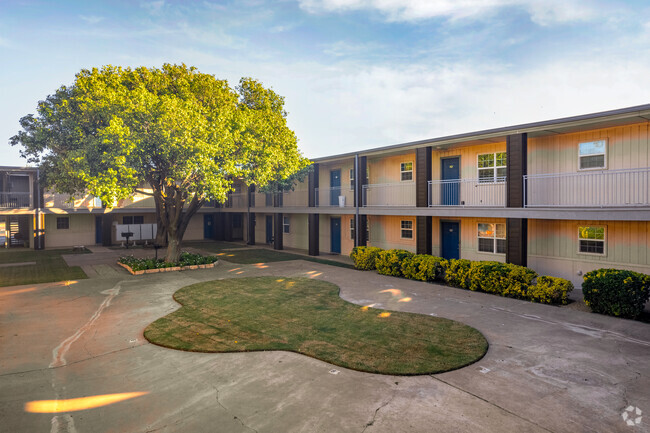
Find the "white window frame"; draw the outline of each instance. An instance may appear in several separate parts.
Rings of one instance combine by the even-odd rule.
[[[414,181],[413,174],[413,162],[411,161],[405,161],[400,163],[400,181],[403,182],[412,182]],[[410,179],[404,179],[403,177],[405,173],[410,173]],[[411,168],[408,170],[404,169],[406,164],[410,164]]]
[[[583,255],[588,255],[602,257],[607,256],[607,226],[603,225],[578,225],[577,228],[578,241],[577,244],[577,253]],[[581,228],[603,228],[603,239],[599,239],[581,238]],[[603,251],[604,252],[600,253],[581,251],[581,241],[588,241],[601,242],[603,245]]]
[[[288,216],[283,216],[283,233],[290,234],[290,217]]]
[[[413,240],[414,238],[414,233],[413,220],[400,220],[400,239]],[[404,237],[404,231],[410,231],[411,235],[410,237]],[[410,228],[408,227],[404,227],[404,223],[408,223],[410,224]]]
[[[506,225],[505,223],[483,222],[477,222],[477,252],[482,253],[500,255],[504,255],[506,252],[498,252],[498,240],[507,241]],[[479,228],[481,224],[492,225],[493,227],[493,236],[481,236]],[[493,247],[492,251],[484,251],[480,250],[480,243],[479,239],[491,239],[493,242],[492,247]],[[506,237],[497,237],[497,225],[503,225],[503,231]]]
[[[498,169],[502,168],[507,169],[507,151],[500,151],[498,152],[492,152],[477,154],[476,160],[477,174],[477,182],[480,184],[488,184],[501,183],[506,181],[506,176],[501,177],[497,176]],[[480,156],[484,155],[492,155],[493,157],[494,165],[491,167],[479,167],[479,162]],[[497,166],[497,154],[506,154],[506,165]],[[480,174],[481,171],[487,171],[492,170],[492,178],[487,178],[481,179]]]
[[[355,239],[355,232],[356,228],[355,219],[353,216],[351,219],[350,217],[350,223],[349,227],[350,239],[354,241]]]
[[[608,159],[607,155],[608,151],[608,139],[600,139],[596,140],[581,142],[578,143],[577,153],[578,159],[578,171],[606,170],[608,167],[607,161]],[[581,160],[583,157],[596,156],[598,155],[603,155],[603,166],[601,167],[581,168]],[[596,143],[598,142],[603,142],[604,146],[604,152],[594,153],[582,155],[580,152],[580,145],[587,144]]]
[[[56,226],[57,230],[69,230],[70,228],[70,217],[68,216],[63,216],[61,217],[57,217],[56,220]],[[67,227],[59,227],[59,220],[64,221],[62,220],[66,220],[67,222]]]
[[[352,168],[349,170],[350,186],[350,190],[353,191],[354,191],[355,183],[355,178],[354,173],[355,175],[355,170],[356,169]]]

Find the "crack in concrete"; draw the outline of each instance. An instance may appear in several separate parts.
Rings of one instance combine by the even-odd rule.
[[[432,375],[429,375],[432,379],[438,381],[455,389],[478,399],[515,417],[531,424],[537,427],[546,432],[553,433],[553,431],[546,428],[540,425],[535,422],[513,412],[480,396],[469,391],[465,390],[460,387]]]
[[[364,427],[361,433],[365,433],[368,428],[374,425],[378,412],[392,402],[396,395],[397,391],[395,391],[391,397],[385,402],[378,407],[375,411],[372,418]]]

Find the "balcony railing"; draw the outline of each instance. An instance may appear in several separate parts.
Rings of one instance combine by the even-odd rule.
[[[413,182],[405,183],[373,184],[363,185],[363,197],[362,202],[364,207],[371,207],[375,206],[379,207],[402,206],[416,206],[416,184]]]
[[[233,193],[229,194],[226,202],[226,208],[232,208],[237,209],[246,208],[247,204],[246,193]]]
[[[0,192],[0,208],[8,208],[12,209],[21,208],[27,208],[32,207],[31,202],[31,193],[27,192]]]
[[[483,179],[432,180],[428,182],[428,203],[430,207],[441,206],[487,207],[505,207],[506,203],[506,177],[500,177],[493,181],[487,182]]]
[[[274,203],[273,198],[273,194],[270,194],[257,192],[255,193],[254,194],[254,206],[252,206],[258,208],[265,207],[273,207]]]
[[[650,168],[596,171],[573,173],[563,173],[528,175],[524,176],[523,183],[526,207],[607,207],[650,206]]]
[[[293,191],[287,191],[282,193],[281,206],[286,208],[293,207],[308,207],[309,201],[309,190],[295,190]]]
[[[315,188],[315,199],[316,197],[315,205],[318,207],[354,207],[354,192],[345,187],[333,187],[331,188]]]

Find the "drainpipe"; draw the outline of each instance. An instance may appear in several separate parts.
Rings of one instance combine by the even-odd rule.
[[[355,180],[354,200],[355,206],[355,246],[359,246],[360,235],[359,232],[360,223],[359,218],[359,196],[360,198],[359,189],[360,184],[359,175],[359,154],[356,154],[354,162]]]

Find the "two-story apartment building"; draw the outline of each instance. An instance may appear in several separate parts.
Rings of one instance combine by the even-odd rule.
[[[385,248],[398,248],[450,258],[504,261],[529,266],[541,274],[565,277],[580,287],[582,273],[601,267],[626,268],[650,274],[650,104],[636,107],[412,142],[315,159],[310,177],[285,193],[263,194],[254,187],[237,183],[225,206],[206,206],[193,219],[184,239],[244,240],[250,243],[272,243],[276,249],[289,247],[307,250],[311,254],[348,254],[355,245],[370,245]],[[122,202],[109,211],[91,198],[70,204],[51,195],[25,209],[12,208],[0,200],[0,231],[4,215],[9,239],[16,243],[33,233],[39,212],[46,247],[80,244],[113,244],[120,241],[115,224],[155,222],[153,203],[147,197],[137,197],[131,202]],[[34,178],[14,182],[12,187],[33,199]],[[16,176],[35,175],[34,169],[13,169]]]

